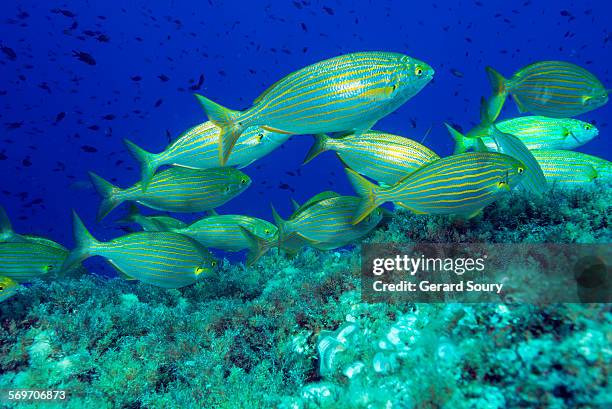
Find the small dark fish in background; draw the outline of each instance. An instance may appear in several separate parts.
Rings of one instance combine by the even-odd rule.
[[[80,147],[83,152],[89,153],[93,153],[98,152],[98,149],[92,146],[88,145],[84,145]]]
[[[0,43],[0,49],[5,56],[11,61],[15,61],[17,59],[17,55],[15,51],[11,48],[5,45]]]
[[[460,71],[454,68],[451,68],[450,71],[452,75],[458,78],[463,78],[464,76],[463,72]]]
[[[96,65],[96,61],[92,55],[86,52],[73,50],[73,56],[77,58],[80,61],[92,66]]]
[[[76,15],[76,14],[69,10],[65,9],[61,9],[56,8],[51,10],[51,12],[55,14],[61,14],[66,17],[71,18],[75,17]]]
[[[203,84],[204,80],[204,76],[201,74],[197,83],[189,87],[190,90],[195,91],[200,89]]]

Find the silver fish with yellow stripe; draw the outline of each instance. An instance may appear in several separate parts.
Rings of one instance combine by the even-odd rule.
[[[20,283],[45,278],[49,275],[56,275],[63,271],[62,266],[68,254],[67,250],[54,246],[50,246],[38,243],[30,242],[0,242],[0,276],[6,276]]]
[[[351,243],[367,234],[379,224],[383,217],[383,210],[377,209],[358,223],[352,224],[353,217],[361,201],[359,197],[349,196],[338,196],[320,200],[311,204],[287,220],[283,220],[273,208],[273,214],[275,222],[279,230],[279,242],[283,248],[283,242],[290,242],[294,239],[303,240],[303,245],[307,244],[317,248],[328,250],[344,246]],[[295,245],[290,250],[295,251]]]
[[[451,214],[472,217],[497,198],[518,184],[525,172],[525,164],[505,154],[490,152],[470,152],[439,159],[424,166],[390,187],[381,187],[375,185],[351,169],[346,169],[349,180],[362,199],[354,214],[352,223],[359,223],[381,204],[391,202],[419,214]]]
[[[0,303],[10,298],[16,294],[19,287],[19,284],[11,278],[4,276],[0,276]]]
[[[199,242],[206,247],[219,249],[232,252],[240,251],[248,248],[252,252],[247,257],[248,264],[251,264],[273,246],[272,244],[276,241],[278,233],[277,227],[273,224],[265,220],[245,215],[212,215],[199,220],[181,229],[172,229],[171,231],[188,236]],[[261,241],[270,243],[268,246],[262,244]],[[245,234],[245,230],[251,234]]]
[[[213,209],[224,204],[244,191],[250,186],[251,180],[246,174],[232,167],[213,168],[202,170],[177,167],[172,167],[154,175],[146,191],[143,192],[140,181],[127,189],[118,188],[90,171],[90,176],[96,189],[103,199],[98,212],[98,220],[104,218],[107,214],[124,201],[134,201],[148,207],[158,210],[173,212],[198,212]]]
[[[50,239],[43,237],[16,233],[13,229],[12,224],[4,208],[0,205],[0,242],[27,242],[41,244],[61,249],[67,253],[69,251],[64,246]]]
[[[549,184],[556,186],[569,187],[593,183],[594,180],[612,181],[612,162],[606,160],[598,157],[580,152],[561,150],[533,150],[532,153],[539,164]]]
[[[573,149],[583,145],[597,136],[599,132],[596,126],[586,122],[571,118],[551,118],[540,116],[523,116],[502,121],[495,123],[495,127],[502,132],[516,136],[529,150],[538,149]],[[476,127],[468,132],[465,136],[447,124],[445,124],[455,140],[455,153],[462,153],[468,150],[477,148],[477,138],[481,138],[487,148],[494,150],[498,147],[489,133],[489,128]]]
[[[148,152],[126,139],[124,141],[128,149],[141,165],[141,183],[144,191],[157,169],[164,165],[170,165],[198,169],[207,169],[219,166],[218,146],[219,142],[220,128],[209,121],[189,129],[181,135],[162,152],[156,154]],[[227,162],[227,166],[235,166],[239,168],[243,168],[260,158],[268,154],[286,142],[290,135],[271,132],[258,127],[250,127],[239,138],[231,156]]]
[[[204,97],[197,95],[209,119],[222,129],[219,150],[221,165],[226,162],[233,147],[241,134],[250,126],[259,126],[272,131],[290,134],[311,134],[343,132],[360,134],[368,130],[379,120],[394,111],[416,94],[433,78],[434,70],[427,64],[403,54],[387,52],[360,52],[336,57],[316,63],[289,74],[271,86],[253,102],[253,106],[243,112],[230,110]]]
[[[138,232],[119,237],[107,242],[99,242],[89,233],[76,213],[74,213],[74,232],[76,247],[65,261],[64,269],[93,256],[101,256],[105,258],[127,279],[137,280],[163,288],[179,288],[195,283],[201,275],[211,272],[216,266],[216,261],[209,251],[199,243],[187,236],[171,232]]]
[[[434,160],[439,159],[437,154],[420,143],[404,137],[383,132],[371,130],[359,135],[350,135],[339,138],[331,138],[324,134],[315,136],[315,142],[305,158],[305,164],[322,152],[329,150],[335,151],[344,164],[359,173],[379,182],[391,185],[418,168]]]
[[[68,256],[69,250],[64,246],[51,239],[39,236],[16,233],[12,228],[12,224],[4,208],[0,205],[0,243],[17,243],[12,248],[16,251],[18,250],[27,256],[28,251],[39,252],[45,254],[45,260],[60,260],[57,262],[39,265],[35,263],[33,270],[29,273],[23,273],[24,277],[30,275],[34,278],[54,278],[60,276],[70,276],[74,278],[86,273],[86,269],[80,264],[74,268],[67,271],[60,271],[57,266],[62,264],[64,259]],[[29,261],[24,261],[24,266],[28,265]],[[33,244],[33,246],[26,245]]]
[[[209,216],[199,220],[181,229],[172,229],[172,231],[186,235],[196,240],[206,247],[210,247],[228,251],[238,251],[249,248],[250,243],[244,236],[240,226],[248,230],[258,237],[268,240],[274,240],[278,232],[277,227],[273,224],[265,220],[245,215],[231,215],[219,215]]]
[[[608,102],[608,92],[600,81],[592,73],[581,67],[571,63],[560,61],[542,61],[527,66],[515,73],[510,79],[506,79],[491,67],[486,68],[493,90],[492,102],[489,108],[489,115],[493,120],[497,118],[508,94],[512,95],[521,113],[528,112],[549,117],[560,118],[572,117],[595,109],[604,105]]]
[[[480,106],[481,123],[470,132],[476,135],[485,134],[490,136],[494,143],[495,147],[490,149],[484,144],[482,138],[476,137],[477,150],[482,152],[487,151],[494,151],[506,154],[513,157],[523,163],[526,168],[526,171],[520,185],[527,190],[538,195],[542,195],[547,188],[546,179],[538,163],[524,143],[516,136],[502,132],[498,129],[489,116],[490,101],[482,97]],[[452,134],[453,129],[447,125]]]

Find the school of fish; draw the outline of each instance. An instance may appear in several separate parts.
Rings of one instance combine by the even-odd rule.
[[[612,180],[612,162],[573,150],[599,135],[595,125],[572,118],[607,104],[608,92],[595,76],[583,68],[567,62],[543,61],[524,66],[508,79],[491,67],[485,68],[493,90],[490,98],[481,100],[480,124],[464,134],[445,123],[455,142],[455,154],[442,158],[426,146],[407,138],[373,129],[376,123],[420,92],[434,78],[434,69],[426,63],[403,54],[387,52],[357,52],[318,62],[289,74],[269,87],[245,110],[231,110],[203,96],[195,94],[209,120],[186,130],[161,153],[151,153],[127,140],[123,141],[141,168],[141,181],[126,189],[114,185],[92,172],[91,181],[102,198],[98,213],[99,221],[124,202],[130,202],[127,214],[118,222],[140,226],[141,230],[103,242],[93,237],[75,212],[73,225],[76,248],[71,251],[50,239],[14,233],[8,215],[0,208],[0,302],[18,292],[20,283],[85,272],[81,262],[92,256],[104,257],[116,269],[120,277],[166,288],[178,288],[190,285],[215,269],[218,263],[208,248],[232,252],[247,250],[247,265],[254,263],[267,251],[277,248],[292,256],[305,246],[327,251],[348,245],[370,233],[390,212],[380,205],[389,202],[418,214],[437,214],[471,218],[496,199],[516,188],[541,195],[551,186],[568,187],[591,183],[596,179]],[[314,135],[314,143],[304,161],[304,165],[325,151],[334,151],[345,167],[346,175],[358,195],[344,196],[332,191],[321,192],[302,205],[294,202],[294,213],[283,219],[272,206],[273,222],[245,215],[215,213],[215,209],[242,194],[251,184],[251,178],[241,170],[281,146],[291,135]],[[175,213],[207,212],[206,216],[190,224],[166,215],[144,216],[135,203],[156,210]],[[533,114],[497,121],[508,94],[513,97],[520,112]]]

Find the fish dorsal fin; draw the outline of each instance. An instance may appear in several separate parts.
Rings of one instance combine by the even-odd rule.
[[[295,209],[292,218],[298,214],[302,212],[316,204],[324,200],[332,198],[342,196],[336,192],[332,191],[324,191],[314,196],[302,205]]]
[[[291,200],[294,213],[295,212],[299,210],[301,206],[296,200],[292,199]]]
[[[421,141],[419,142],[423,145],[426,139],[430,133],[433,127],[433,123],[427,130],[424,135]]]

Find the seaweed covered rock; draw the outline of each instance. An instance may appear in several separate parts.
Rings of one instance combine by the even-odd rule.
[[[528,407],[543,402],[549,407],[588,407],[609,402],[610,334],[612,330],[612,311],[608,304],[572,304],[544,306],[504,304],[372,304],[361,301],[359,248],[329,252],[307,249],[291,259],[272,251],[250,268],[225,262],[218,271],[183,289],[167,290],[139,283],[88,275],[80,279],[66,278],[51,282],[37,281],[0,304],[0,388],[35,388],[66,389],[71,399],[54,407],[90,407],[323,408]],[[370,242],[406,241],[411,242],[610,242],[611,189],[600,188],[591,190],[555,191],[537,200],[516,193],[493,204],[474,220],[416,216],[400,211],[366,239]]]

